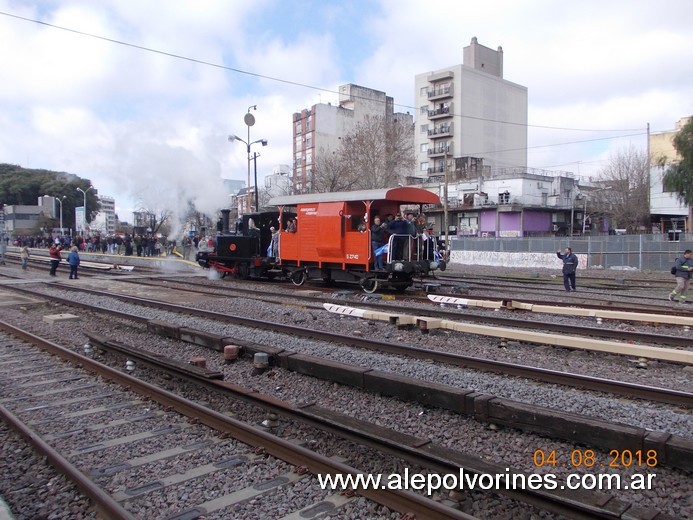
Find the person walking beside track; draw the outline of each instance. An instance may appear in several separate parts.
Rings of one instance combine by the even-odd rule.
[[[557,253],[558,258],[563,260],[563,270],[564,286],[566,291],[576,291],[576,271],[578,264],[578,259],[570,247],[566,247],[564,255],[559,250]]]
[[[69,279],[78,279],[78,274],[77,276],[78,268],[80,264],[80,259],[78,250],[77,246],[72,246],[72,247],[68,256],[68,263],[70,266],[70,272]]]
[[[25,245],[21,248],[20,252],[21,266],[22,270],[26,271],[27,270],[29,255],[30,257],[30,252],[28,247],[29,246]]]
[[[691,275],[693,272],[693,251],[686,249],[683,254],[676,259],[674,267],[677,285],[668,296],[669,301],[673,301],[677,298],[680,303],[685,303],[687,298],[686,294],[690,283]]]

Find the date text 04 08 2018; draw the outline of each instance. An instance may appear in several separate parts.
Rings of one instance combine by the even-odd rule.
[[[536,467],[553,466],[566,466],[587,468],[598,467],[609,467],[613,468],[634,467],[656,467],[658,463],[656,450],[610,450],[607,459],[600,462],[599,455],[593,450],[588,449],[584,450],[577,449],[563,455],[558,454],[556,450],[550,450],[536,449],[533,455],[533,462]]]

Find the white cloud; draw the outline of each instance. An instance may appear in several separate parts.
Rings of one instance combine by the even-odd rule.
[[[432,4],[409,0],[384,0],[379,3],[298,0],[294,2],[209,0],[90,1],[86,0],[0,0],[0,11],[227,67],[234,71],[138,49],[0,15],[0,53],[5,81],[0,82],[0,160],[29,167],[64,170],[90,179],[101,194],[112,195],[125,214],[153,193],[174,204],[187,196],[208,207],[227,205],[217,181],[221,177],[247,179],[246,146],[226,141],[229,133],[247,137],[243,116],[251,105],[258,105],[250,140],[266,138],[270,146],[257,148],[259,181],[275,164],[292,164],[292,114],[317,102],[336,101],[336,94],[255,77],[237,71],[244,71],[335,91],[340,84],[351,82],[386,92],[400,105],[413,105],[413,75],[462,62],[462,50],[475,35],[483,46],[504,48],[504,78],[529,88],[529,120],[532,125],[595,129],[644,129],[648,121],[654,130],[671,129],[678,118],[693,114],[693,34],[689,27],[693,14],[693,2],[662,0],[658,3],[590,0],[559,5],[549,0],[467,2],[440,0]],[[601,138],[604,132],[578,132],[532,127],[529,132],[529,165],[539,167],[562,165],[559,169],[595,174],[614,149],[633,143],[644,147],[644,136],[539,148],[534,146]]]

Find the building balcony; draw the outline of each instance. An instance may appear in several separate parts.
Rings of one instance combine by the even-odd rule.
[[[447,146],[441,146],[426,150],[429,158],[440,157],[447,155],[452,155],[452,144]]]
[[[451,103],[450,106],[442,107],[437,108],[433,110],[428,110],[428,119],[431,120],[444,119],[442,118],[452,117],[453,112]]]
[[[453,124],[451,123],[447,125],[442,125],[431,130],[428,130],[427,134],[429,138],[433,139],[452,136],[453,132]]]
[[[442,88],[438,88],[428,92],[428,100],[435,100],[449,98],[453,97],[453,90],[452,86]]]

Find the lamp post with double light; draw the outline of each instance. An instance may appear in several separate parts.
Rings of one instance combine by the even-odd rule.
[[[248,191],[250,184],[250,176],[251,146],[257,143],[261,143],[263,147],[268,145],[268,141],[265,139],[260,139],[252,142],[244,140],[236,135],[229,135],[228,140],[232,142],[237,141],[244,143],[246,145],[248,161]],[[259,211],[259,198],[257,180],[257,176],[256,159],[259,154],[255,153],[252,159],[255,163],[254,178],[254,194],[256,211]],[[246,211],[250,211],[250,207],[249,190],[248,192],[246,202]]]
[[[251,158],[250,153],[250,148],[251,144],[250,137],[250,127],[255,124],[255,119],[250,110],[257,110],[257,105],[253,105],[248,107],[247,113],[244,116],[244,121],[247,126],[247,140],[244,140],[234,135],[229,136],[229,141],[237,140],[246,144],[247,152],[247,183],[246,204],[246,212],[250,212],[250,192],[249,194],[251,174],[250,173],[250,162]],[[256,205],[257,207],[257,184],[256,182],[255,193]],[[264,141],[262,146],[266,146],[266,141]],[[264,140],[254,141],[257,142],[261,142]]]
[[[45,195],[43,196],[46,197],[51,197],[60,204],[60,209],[59,219],[60,225],[60,234],[62,235],[64,234],[63,223],[63,210],[62,203],[66,196],[64,196],[61,198],[53,196]]]
[[[89,186],[86,190],[82,190],[81,188],[77,187],[76,189],[77,191],[82,193],[83,195],[84,200],[83,209],[82,228],[81,232],[83,237],[86,227],[86,216],[87,212],[86,197],[87,192],[93,189],[93,186]]]

